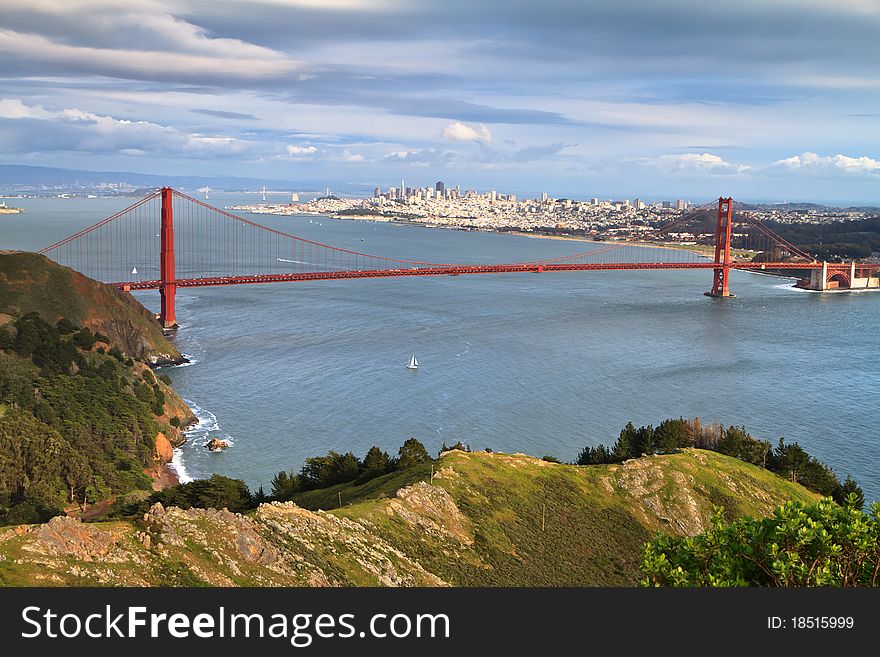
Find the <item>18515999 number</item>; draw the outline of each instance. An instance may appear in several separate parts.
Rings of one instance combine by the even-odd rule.
[[[767,625],[768,629],[796,629],[800,630],[819,629],[852,629],[854,626],[854,618],[850,616],[794,616],[785,618],[777,616],[771,616],[767,618]]]

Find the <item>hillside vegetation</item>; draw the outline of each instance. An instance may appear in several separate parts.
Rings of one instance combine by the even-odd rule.
[[[359,484],[352,482],[303,493],[293,502],[263,504],[255,511],[238,515],[226,510],[165,508],[157,504],[137,520],[84,524],[72,518],[55,518],[49,524],[0,530],[0,584],[129,585],[386,585],[390,586],[495,585],[637,585],[645,542],[659,531],[675,536],[692,536],[708,529],[714,506],[723,508],[725,517],[768,516],[784,501],[815,502],[819,496],[768,471],[725,455],[689,448],[678,453],[632,459],[620,464],[581,466],[553,463],[527,456],[451,450],[432,463],[422,463]],[[343,507],[317,512],[302,507],[338,506],[340,499]]]
[[[0,485],[0,524],[46,520],[70,507],[84,508],[118,494],[153,490],[153,475],[169,457],[170,441],[176,443],[184,439],[178,427],[193,420],[192,414],[163,379],[157,378],[144,363],[127,356],[105,336],[97,336],[65,319],[52,326],[34,311],[0,327]]]
[[[158,363],[176,361],[182,357],[166,337],[152,315],[130,295],[88,278],[69,268],[60,266],[44,256],[31,253],[0,251],[0,325],[34,311],[52,325],[62,318],[106,336],[124,353],[136,359]]]

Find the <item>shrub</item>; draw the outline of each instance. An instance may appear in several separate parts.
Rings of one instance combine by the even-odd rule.
[[[79,348],[87,351],[92,349],[96,342],[95,336],[87,328],[83,328],[74,334],[73,341],[75,346]]]
[[[790,502],[778,508],[773,517],[766,519],[745,518],[725,525],[721,508],[717,510],[709,530],[692,538],[661,536],[646,544],[641,567],[645,577],[642,583],[646,586],[832,586],[836,587],[877,586],[880,570],[880,505],[873,504],[870,516],[859,510],[857,496],[853,493],[843,507],[828,497],[813,505]]]

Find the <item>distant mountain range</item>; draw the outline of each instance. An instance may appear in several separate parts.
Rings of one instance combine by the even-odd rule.
[[[193,190],[206,187],[220,191],[255,191],[265,186],[270,189],[301,192],[322,191],[329,186],[334,191],[356,194],[368,191],[366,186],[333,183],[321,180],[285,180],[228,176],[178,176],[109,171],[90,171],[27,165],[0,164],[0,193],[34,193],[41,194],[64,193],[83,193],[122,194],[133,193],[143,189],[170,186],[184,190]]]
[[[802,202],[787,202],[785,203],[771,203],[741,204],[745,209],[750,210],[768,211],[770,210],[793,211],[825,210],[832,209],[836,209],[844,211],[865,212],[871,212],[880,210],[877,206],[852,206],[844,207]]]
[[[287,180],[230,176],[196,176],[164,175],[111,171],[94,171],[14,164],[0,164],[0,194],[97,194],[106,195],[113,194],[137,196],[145,190],[168,185],[186,192],[208,187],[213,191],[239,192],[260,190],[263,186],[276,191],[324,193],[327,188],[345,195],[361,196],[372,194],[373,185],[365,183],[342,183],[338,181],[318,180]],[[856,206],[846,207],[830,206],[813,203],[773,203],[741,204],[744,209],[766,211],[770,210],[797,211],[835,209],[850,211],[875,212],[880,211],[876,206]]]

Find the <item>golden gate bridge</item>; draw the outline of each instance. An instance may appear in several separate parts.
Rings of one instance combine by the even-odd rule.
[[[730,269],[809,274],[799,282],[800,286],[819,290],[874,285],[880,264],[820,262],[779,236],[746,212],[739,211],[735,220],[733,198],[718,198],[713,257],[679,247],[669,248],[628,240],[598,243],[591,249],[562,257],[504,264],[446,263],[372,255],[309,240],[261,224],[220,209],[171,188],[161,188],[120,211],[37,252],[88,276],[126,291],[159,289],[161,297],[160,322],[165,329],[176,326],[175,295],[178,288],[404,276],[445,276],[576,271],[703,269],[713,271],[713,285],[707,296],[730,297]],[[655,239],[687,225],[710,206],[701,206],[656,229]],[[738,248],[731,248],[735,236]]]

